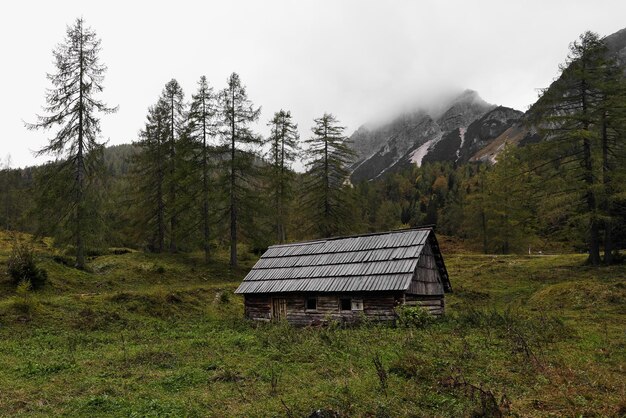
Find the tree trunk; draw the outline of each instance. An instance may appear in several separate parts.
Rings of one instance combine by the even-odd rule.
[[[208,182],[208,172],[207,149],[206,105],[203,97],[203,151],[202,155],[203,161],[202,160],[203,182],[203,222],[204,244],[203,242],[204,250],[204,259],[207,264],[210,260],[210,236],[209,221]]]
[[[589,139],[583,139],[583,148],[584,178],[587,188],[585,199],[590,218],[589,227],[589,240],[588,244],[589,256],[588,260],[591,265],[600,265],[600,240],[599,225],[596,210],[596,201],[595,194],[593,190],[593,169],[591,157],[591,145]]]
[[[83,124],[84,102],[83,92],[84,84],[83,80],[84,74],[83,39],[82,20],[79,29],[80,42],[79,61],[80,70],[79,89],[79,115],[78,138],[78,146],[76,160],[77,167],[76,178],[76,267],[80,269],[85,269],[85,251],[82,233],[83,203],[84,197],[83,191],[84,181],[84,128]]]
[[[611,172],[609,160],[609,144],[607,124],[608,124],[606,111],[602,113],[602,128],[601,132],[602,148],[602,167],[604,196],[602,202],[601,208],[603,211],[605,220],[604,223],[604,262],[607,266],[613,263],[613,239],[612,237],[613,221],[611,210],[610,197],[612,192],[611,187]]]
[[[285,121],[283,118],[282,125],[281,149],[280,166],[279,196],[279,228],[278,235],[279,243],[283,243],[286,241],[284,204],[285,200],[285,163],[285,138],[286,132],[285,125]]]
[[[234,90],[233,90],[231,106],[232,106],[231,121],[231,154],[230,187],[230,261],[230,265],[232,268],[237,267],[237,209],[235,193],[236,193],[235,155],[236,155],[235,149],[236,143],[235,138],[236,134],[235,127],[235,103]]]
[[[332,235],[330,229],[331,229],[329,224],[330,214],[329,187],[330,188],[329,174],[328,151],[328,137],[327,128],[326,124],[328,123],[326,120],[324,130],[324,176],[325,186],[324,209],[324,237],[328,237]]]
[[[595,266],[600,264],[600,239],[598,219],[597,220],[596,199],[595,194],[593,189],[594,185],[592,156],[591,149],[591,142],[586,136],[583,140],[583,168],[584,172],[583,177],[586,186],[585,199],[587,205],[587,209],[590,217],[589,228],[589,238],[588,245],[589,257],[588,259],[589,263]],[[584,78],[581,82],[581,100],[583,116],[585,118],[583,122],[583,130],[589,133],[589,123],[586,119],[588,111],[587,106],[587,84]]]
[[[175,179],[176,171],[176,157],[174,119],[174,97],[173,93],[170,99],[171,110],[170,121],[170,208],[171,212],[170,219],[170,252],[173,253],[177,252],[177,242],[176,238],[177,226],[176,188],[176,183]]]
[[[155,252],[160,253],[164,251],[165,231],[165,212],[164,193],[163,189],[164,183],[164,170],[162,162],[162,157],[161,150],[162,152],[161,133],[161,128],[162,130],[160,119],[157,119],[157,131],[155,135],[155,142],[157,149],[157,244],[155,247]]]

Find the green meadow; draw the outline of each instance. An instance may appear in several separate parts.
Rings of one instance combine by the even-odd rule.
[[[365,322],[349,329],[333,323],[322,328],[294,328],[286,324],[254,324],[243,319],[242,299],[232,292],[257,258],[241,246],[241,268],[229,272],[227,254],[217,251],[209,267],[202,262],[202,254],[159,255],[114,248],[90,256],[86,272],[74,269],[70,259],[47,240],[34,241],[38,264],[48,272],[48,284],[36,291],[13,287],[4,269],[14,237],[0,232],[0,412],[1,416],[260,417],[334,417],[585,416],[626,416],[626,267],[620,266],[593,268],[584,265],[586,255],[526,256],[489,256],[466,252],[459,245],[443,249],[454,292],[446,297],[446,315],[439,320],[401,321],[387,326]]]

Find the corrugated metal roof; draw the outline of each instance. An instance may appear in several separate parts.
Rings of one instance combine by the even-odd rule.
[[[428,228],[394,231],[386,233],[337,238],[271,246],[263,255],[244,279],[235,293],[321,292],[362,291],[403,291],[408,288],[424,245],[433,231]]]

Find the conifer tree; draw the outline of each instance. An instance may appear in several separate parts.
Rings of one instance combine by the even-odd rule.
[[[606,57],[606,46],[596,33],[586,32],[570,45],[570,53],[565,64],[561,66],[561,76],[550,88],[545,90],[532,110],[542,121],[542,129],[548,140],[541,149],[541,153],[551,157],[564,169],[571,180],[569,190],[559,192],[574,193],[579,195],[580,209],[575,216],[580,217],[586,229],[586,239],[589,255],[589,264],[596,265],[600,264],[601,228],[601,218],[599,213],[598,178],[599,180],[597,158],[600,148],[600,143],[598,110],[602,99],[601,89],[603,69],[607,64]]]
[[[488,217],[487,213],[489,208],[490,192],[486,185],[487,171],[486,166],[478,164],[476,173],[469,175],[464,184],[464,188],[466,193],[465,202],[465,213],[463,225],[464,234],[481,242],[483,253],[489,253],[489,248],[490,234],[488,230]]]
[[[140,139],[134,144],[139,147],[139,151],[134,158],[135,176],[134,181],[138,186],[139,201],[134,204],[141,211],[138,215],[142,220],[141,224],[146,226],[152,232],[149,237],[149,250],[159,253],[164,250],[166,230],[166,216],[165,189],[167,156],[170,152],[167,148],[168,126],[167,122],[168,114],[164,103],[161,99],[157,104],[151,107],[148,112],[145,128],[140,132]]]
[[[603,243],[604,247],[604,264],[611,264],[615,261],[614,252],[618,252],[615,240],[620,238],[618,231],[623,228],[626,222],[626,164],[623,163],[626,159],[626,78],[621,67],[617,63],[615,59],[610,57],[603,68],[599,85],[599,97],[596,117],[599,121],[601,158],[600,162],[601,168],[599,194],[599,210],[604,231]]]
[[[230,267],[237,267],[238,221],[239,211],[244,201],[244,197],[251,180],[251,171],[254,167],[250,146],[259,145],[262,141],[249,129],[249,124],[258,120],[260,113],[260,108],[255,108],[249,99],[245,88],[242,84],[238,74],[232,73],[228,79],[226,88],[221,91],[218,98],[224,148],[228,155],[225,162],[226,180],[226,188],[228,196],[228,207],[227,211],[230,225]]]
[[[313,136],[304,142],[309,146],[306,152],[307,158],[307,169],[303,201],[303,208],[309,212],[310,216],[311,227],[319,237],[329,237],[348,231],[352,222],[351,205],[352,207],[351,193],[347,184],[349,177],[348,167],[355,155],[348,145],[348,140],[344,133],[345,127],[340,126],[335,116],[326,112],[323,116],[314,120],[315,124],[312,130]]]
[[[160,100],[167,116],[167,133],[165,140],[168,154],[167,158],[168,166],[167,184],[168,188],[167,208],[170,227],[169,230],[169,251],[173,253],[178,250],[177,236],[178,230],[178,220],[182,207],[178,194],[180,185],[180,178],[177,168],[181,159],[177,154],[179,146],[179,141],[185,127],[184,100],[184,94],[182,89],[177,80],[173,79],[165,85]]]
[[[299,137],[296,124],[292,121],[292,117],[289,111],[280,110],[274,114],[273,118],[268,124],[271,129],[270,135],[265,142],[271,146],[268,155],[269,158],[268,177],[269,192],[274,212],[273,221],[277,242],[282,243],[286,240],[286,224],[288,200],[291,194],[291,187],[292,175],[291,166],[298,154],[298,143]]]
[[[97,94],[103,91],[103,83],[106,67],[99,62],[100,40],[91,28],[86,27],[82,18],[78,18],[73,25],[67,27],[65,40],[53,52],[57,72],[46,76],[52,84],[46,95],[45,115],[39,116],[36,123],[26,125],[30,129],[41,129],[48,130],[59,125],[58,130],[47,146],[38,151],[38,155],[50,154],[62,159],[61,165],[71,171],[71,191],[60,196],[71,196],[71,212],[67,218],[72,225],[73,238],[76,248],[76,267],[85,268],[85,249],[87,237],[86,226],[89,214],[94,208],[86,208],[86,195],[89,182],[94,176],[103,144],[98,142],[100,134],[100,121],[96,113],[113,113],[118,108],[111,108],[97,98]]]
[[[499,153],[496,164],[486,174],[486,186],[489,192],[485,198],[487,203],[485,210],[485,214],[489,230],[491,235],[490,250],[504,254],[508,254],[515,250],[519,251],[533,245],[535,240],[535,212],[533,196],[537,194],[537,188],[533,181],[533,177],[526,164],[522,159],[518,157],[516,148],[505,143],[504,149]]]
[[[202,76],[198,84],[198,90],[192,97],[189,115],[189,127],[191,139],[199,150],[194,160],[199,162],[199,167],[201,175],[201,208],[203,245],[205,262],[208,262],[210,258],[210,211],[209,204],[211,188],[210,161],[210,150],[211,146],[210,142],[216,134],[216,127],[217,108],[216,97],[211,87],[209,86],[205,76]]]

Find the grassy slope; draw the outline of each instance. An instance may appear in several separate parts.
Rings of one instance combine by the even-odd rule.
[[[592,269],[582,266],[584,258],[578,255],[535,257],[514,256],[496,257],[467,254],[446,256],[455,293],[447,297],[448,317],[423,328],[398,328],[370,325],[354,328],[294,329],[283,324],[254,326],[241,319],[242,303],[232,292],[253,260],[247,259],[231,280],[225,266],[226,254],[217,254],[215,265],[205,269],[198,256],[159,256],[136,253],[101,256],[89,261],[90,273],[80,272],[53,259],[53,250],[43,241],[36,244],[42,264],[50,273],[50,285],[39,293],[17,294],[0,276],[0,414],[111,416],[303,416],[321,408],[346,416],[460,416],[483,412],[493,398],[502,411],[521,416],[608,416],[626,412],[626,338],[623,330],[626,317],[626,267]],[[0,233],[0,264],[9,256],[10,238]],[[377,373],[374,357],[383,364]]]

